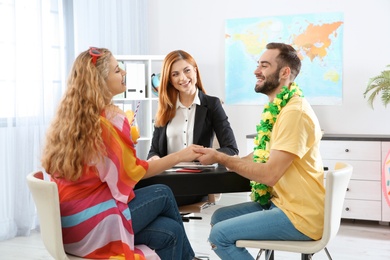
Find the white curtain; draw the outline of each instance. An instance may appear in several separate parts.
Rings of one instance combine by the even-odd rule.
[[[65,87],[65,80],[71,64],[78,53],[92,46],[109,48],[114,54],[147,54],[147,9],[148,1],[140,0],[87,0],[83,1],[59,0],[0,0],[0,48],[2,52],[2,59],[0,63],[0,241],[17,236],[27,236],[32,228],[39,226],[33,201],[26,183],[26,175],[32,171],[41,170],[40,161],[41,151],[46,130],[54,114]]]
[[[104,47],[110,49],[114,54],[123,55],[132,55],[147,54],[148,49],[147,36],[148,31],[147,18],[148,1],[142,0],[118,0],[114,1],[108,0],[84,0],[82,1],[73,1],[73,18],[74,24],[73,37],[75,56],[92,46],[97,47]]]
[[[0,48],[2,52],[2,60],[0,64],[0,180],[0,241],[20,235],[28,235],[32,227],[36,225],[35,207],[26,184],[26,176],[29,172],[39,169],[40,151],[45,130],[62,92],[64,72],[63,52],[62,0],[0,0]]]

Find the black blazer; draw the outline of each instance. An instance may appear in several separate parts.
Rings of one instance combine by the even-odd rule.
[[[219,151],[231,155],[235,155],[239,152],[233,131],[228,120],[228,118],[222,106],[219,98],[207,95],[199,90],[198,93],[201,105],[197,105],[196,109],[193,135],[193,143],[207,147],[212,147],[213,139],[215,133],[220,146]],[[155,155],[162,157],[167,156],[167,140],[166,131],[167,125],[160,127],[155,127],[152,140],[151,148],[147,157],[148,159]]]

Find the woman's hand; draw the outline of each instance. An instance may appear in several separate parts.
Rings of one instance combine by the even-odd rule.
[[[192,145],[184,149],[174,153],[172,153],[157,160],[153,160],[149,161],[149,166],[145,175],[143,178],[147,178],[153,176],[162,172],[168,169],[181,162],[187,162],[196,160],[201,154],[196,152],[195,153],[195,149],[202,148],[202,146],[196,145]]]
[[[195,148],[195,152],[200,153],[200,156],[197,158],[200,163],[204,165],[210,165],[218,162],[219,164],[218,157],[221,153],[219,153],[216,149],[210,148]]]
[[[194,145],[191,145],[178,152],[180,162],[188,162],[193,161],[198,159],[198,158],[201,154],[194,151],[198,148],[203,148],[203,146],[192,144]]]

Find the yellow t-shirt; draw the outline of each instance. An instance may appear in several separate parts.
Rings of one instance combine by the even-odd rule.
[[[297,156],[290,167],[280,179],[273,187],[273,195],[272,202],[286,214],[296,228],[302,233],[315,240],[320,239],[323,233],[324,203],[325,190],[323,184],[323,165],[319,149],[319,145],[322,135],[321,129],[317,118],[313,110],[305,98],[293,97],[281,111],[274,126],[270,140],[270,149],[285,151],[296,155]]]

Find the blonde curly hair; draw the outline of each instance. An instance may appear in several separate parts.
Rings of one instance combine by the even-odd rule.
[[[96,49],[102,54],[97,59],[95,65],[92,61],[92,58],[88,50],[81,53],[74,62],[67,84],[67,89],[60,103],[55,116],[47,132],[45,144],[41,161],[42,165],[46,172],[56,178],[64,178],[68,180],[74,181],[80,178],[83,172],[83,167],[93,164],[102,159],[106,152],[101,134],[100,119],[101,112],[112,103],[112,95],[108,88],[106,82],[109,72],[109,65],[112,54],[108,49],[100,48]]]

